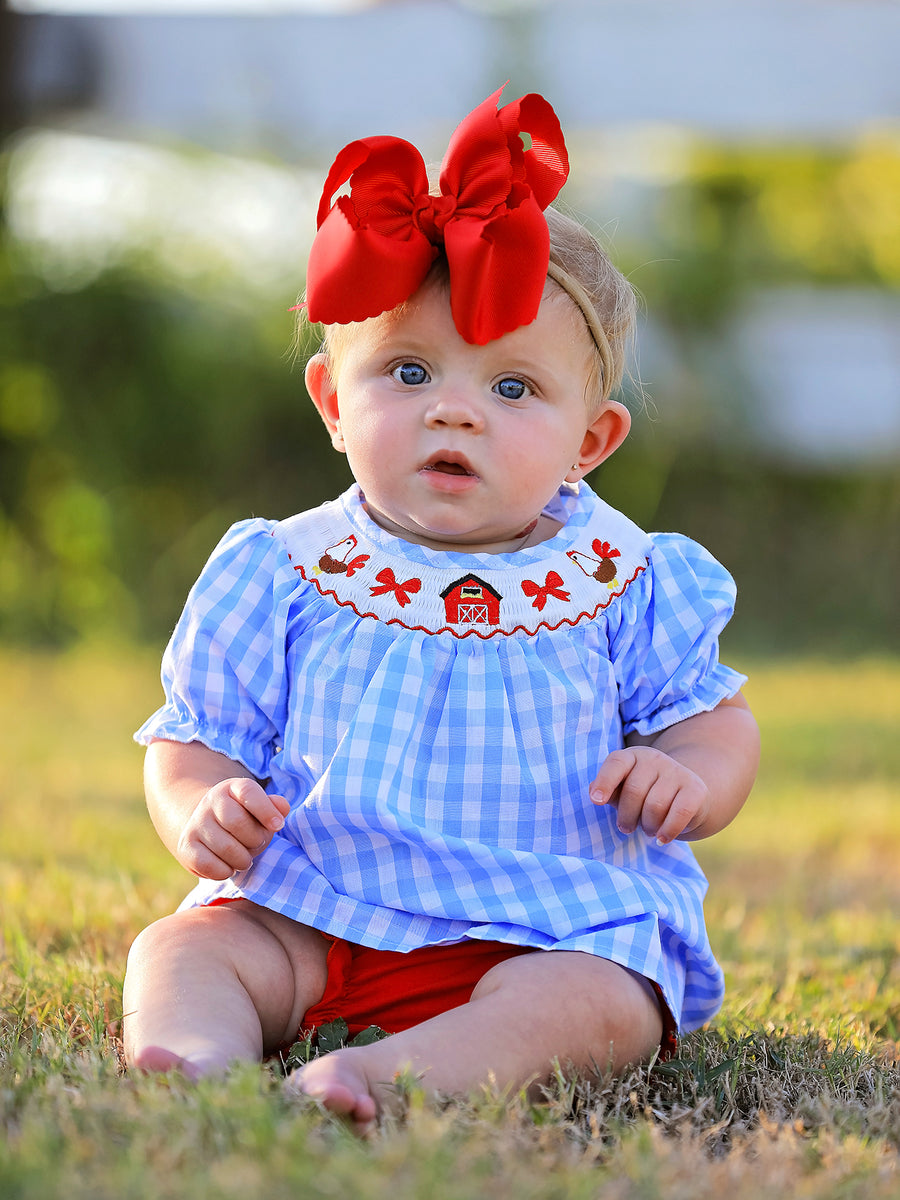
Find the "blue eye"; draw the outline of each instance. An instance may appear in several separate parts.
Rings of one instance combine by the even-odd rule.
[[[410,386],[418,386],[428,381],[429,377],[426,369],[416,362],[404,362],[392,370],[393,377],[403,384]]]
[[[527,385],[522,381],[513,377],[507,377],[499,381],[495,387],[495,391],[503,398],[509,400],[517,400],[521,399],[525,396],[527,389]]]

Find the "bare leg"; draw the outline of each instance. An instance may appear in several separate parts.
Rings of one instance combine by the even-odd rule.
[[[491,969],[476,986],[469,1002],[372,1046],[343,1049],[313,1061],[290,1077],[290,1086],[348,1117],[361,1133],[368,1129],[383,1106],[390,1103],[393,1078],[405,1069],[420,1077],[428,1092],[463,1095],[481,1083],[491,1081],[501,1088],[547,1083],[554,1059],[578,1069],[620,1071],[629,1064],[649,1058],[661,1042],[662,1018],[657,1000],[645,982],[613,962],[576,952],[538,952],[504,961]]]
[[[294,1036],[306,1009],[319,1000],[325,988],[327,943],[319,933],[246,900],[223,906],[190,910],[167,917],[146,928],[136,939],[129,956],[124,992],[126,1060],[132,1068],[149,1071],[181,1070],[192,1079],[222,1070],[235,1060],[257,1060]]]

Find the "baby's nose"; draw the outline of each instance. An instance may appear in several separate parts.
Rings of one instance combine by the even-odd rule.
[[[472,391],[464,386],[457,385],[443,387],[434,391],[426,416],[427,423],[434,427],[457,427],[478,430],[484,427],[484,414],[482,405]]]

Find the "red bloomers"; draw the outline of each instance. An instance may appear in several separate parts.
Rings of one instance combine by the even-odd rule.
[[[303,1030],[311,1030],[338,1018],[346,1020],[351,1037],[373,1024],[390,1033],[397,1033],[468,1001],[475,986],[491,967],[508,958],[535,951],[531,948],[500,943],[469,940],[461,943],[427,946],[405,953],[373,949],[329,936],[326,989],[322,999],[306,1012],[302,1024]]]

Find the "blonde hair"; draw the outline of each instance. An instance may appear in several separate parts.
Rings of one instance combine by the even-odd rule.
[[[550,235],[550,264],[547,276],[568,294],[584,318],[595,349],[593,364],[586,391],[591,409],[599,408],[624,379],[628,354],[636,323],[637,303],[633,288],[613,264],[607,253],[585,226],[551,206],[545,212]],[[358,323],[325,325],[321,350],[328,358],[333,376],[337,374],[342,356],[353,337]],[[427,277],[429,282],[446,285],[449,281],[446,259],[440,254]],[[297,341],[305,316],[301,307]],[[398,316],[402,315],[405,303],[391,311]]]
[[[551,206],[545,213],[550,233],[550,268],[547,275],[564,289],[582,313],[595,346],[596,354],[589,389],[597,406],[606,401],[623,380],[630,346],[634,335],[637,312],[637,300],[632,286],[612,262],[609,256],[585,226]]]

